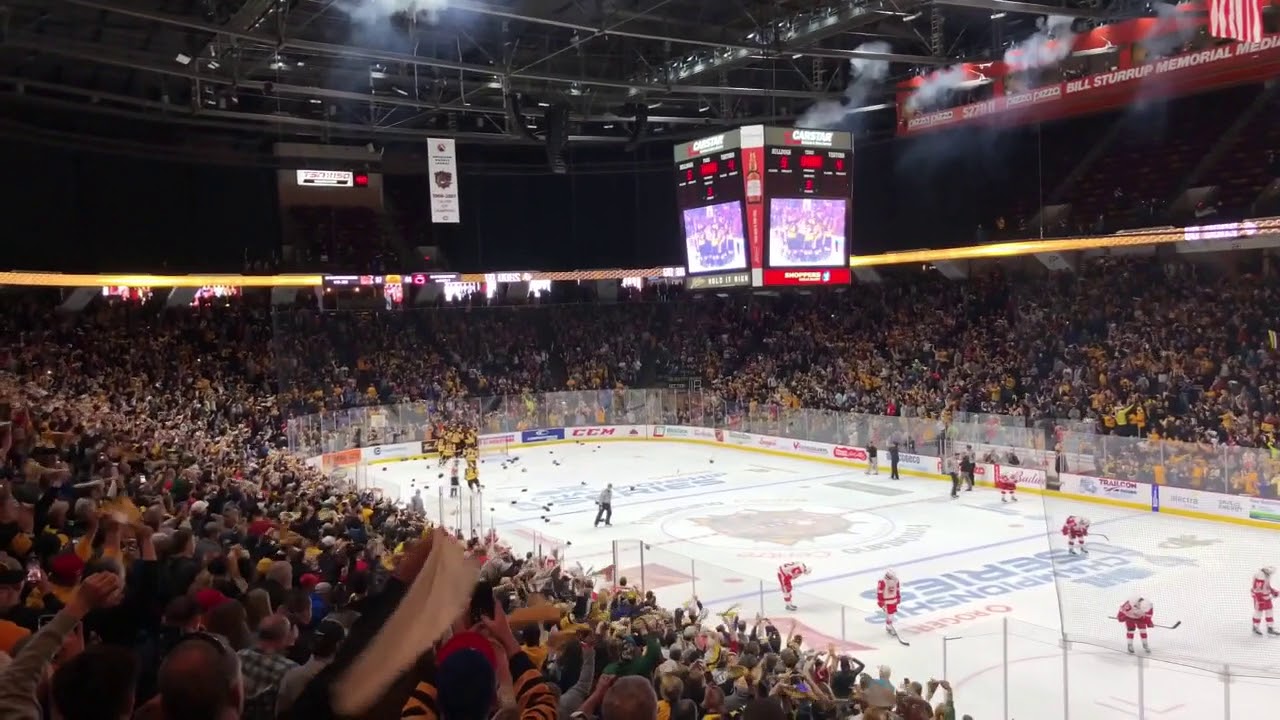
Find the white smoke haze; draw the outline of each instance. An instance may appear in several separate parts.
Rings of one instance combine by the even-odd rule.
[[[910,113],[930,109],[942,103],[953,92],[971,80],[970,73],[964,66],[956,65],[936,71],[924,77],[923,81],[908,98],[904,106]]]
[[[1183,45],[1194,38],[1199,30],[1196,20],[1192,13],[1178,11],[1175,5],[1158,1],[1152,5],[1158,20],[1144,38],[1140,40],[1139,45],[1151,59],[1174,53]]]
[[[796,120],[795,127],[817,129],[840,129],[848,117],[865,104],[867,99],[882,86],[888,76],[890,62],[859,57],[849,60],[851,80],[843,95],[842,100],[825,100],[814,103]],[[858,46],[854,51],[872,53],[889,53],[892,49],[889,43],[881,41],[871,41]]]
[[[339,0],[338,7],[356,22],[365,24],[382,23],[398,13],[407,13],[411,14],[424,13],[426,21],[433,23],[438,22],[440,13],[448,7],[448,0]]]
[[[1012,71],[1025,71],[1052,66],[1059,63],[1070,55],[1076,34],[1072,32],[1073,18],[1068,16],[1048,15],[1037,20],[1037,32],[1030,37],[1008,49],[1004,56],[1004,62]]]

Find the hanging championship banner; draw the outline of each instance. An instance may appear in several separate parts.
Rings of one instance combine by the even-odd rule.
[[[460,223],[460,213],[455,140],[451,139],[442,139],[434,138],[428,140],[428,158],[431,183],[430,204],[433,223]]]

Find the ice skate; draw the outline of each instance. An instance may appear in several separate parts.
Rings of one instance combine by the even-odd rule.
[[[1267,631],[1267,635],[1274,637],[1280,637],[1280,631],[1278,631],[1273,627],[1268,627]]]
[[[1256,624],[1252,628],[1252,633],[1255,635],[1260,637],[1265,636],[1263,632]]]
[[[1143,649],[1145,653],[1150,654],[1151,651],[1149,646],[1146,640],[1143,640],[1142,645]]]
[[[1075,548],[1070,546],[1069,550],[1069,554],[1072,555],[1076,555],[1077,553]]]
[[[798,610],[798,606],[789,603],[785,606],[788,611],[793,611],[793,612]]]
[[[1079,549],[1081,553],[1086,555],[1089,554],[1087,550],[1087,549],[1082,546]]]
[[[1018,500],[1016,496],[1012,496],[1011,499],[1014,502],[1018,502]]]
[[[1133,654],[1134,652],[1134,646],[1131,640],[1127,644],[1127,649],[1128,653]]]
[[[1002,503],[1007,503],[1008,501],[1008,499],[1004,496],[1002,496],[1001,499]]]

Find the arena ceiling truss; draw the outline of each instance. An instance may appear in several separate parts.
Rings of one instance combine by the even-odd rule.
[[[1054,12],[1101,22],[1135,12],[1135,0],[1068,0],[1031,3],[1000,0],[608,0],[0,0],[0,100],[23,107],[19,117],[28,124],[39,111],[69,113],[87,124],[93,116],[200,127],[211,132],[284,139],[352,139],[411,142],[444,135],[467,141],[528,142],[550,112],[567,113],[573,142],[623,143],[633,139],[638,117],[645,120],[644,140],[687,137],[749,122],[789,122],[817,101],[841,102],[855,64],[868,60],[888,68],[886,81],[857,106],[892,129],[892,81],[965,59],[988,56],[1010,37],[1031,32],[1036,16]]]

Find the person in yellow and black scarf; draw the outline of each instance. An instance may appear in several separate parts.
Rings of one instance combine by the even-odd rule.
[[[498,663],[506,663],[511,679],[520,720],[556,720],[558,713],[557,703],[554,695],[516,639],[499,606],[493,618],[481,618],[485,634],[468,630],[456,634],[436,651],[434,660],[425,670],[402,710],[400,717],[429,720],[485,720],[492,715],[497,699],[497,682],[501,669]]]

